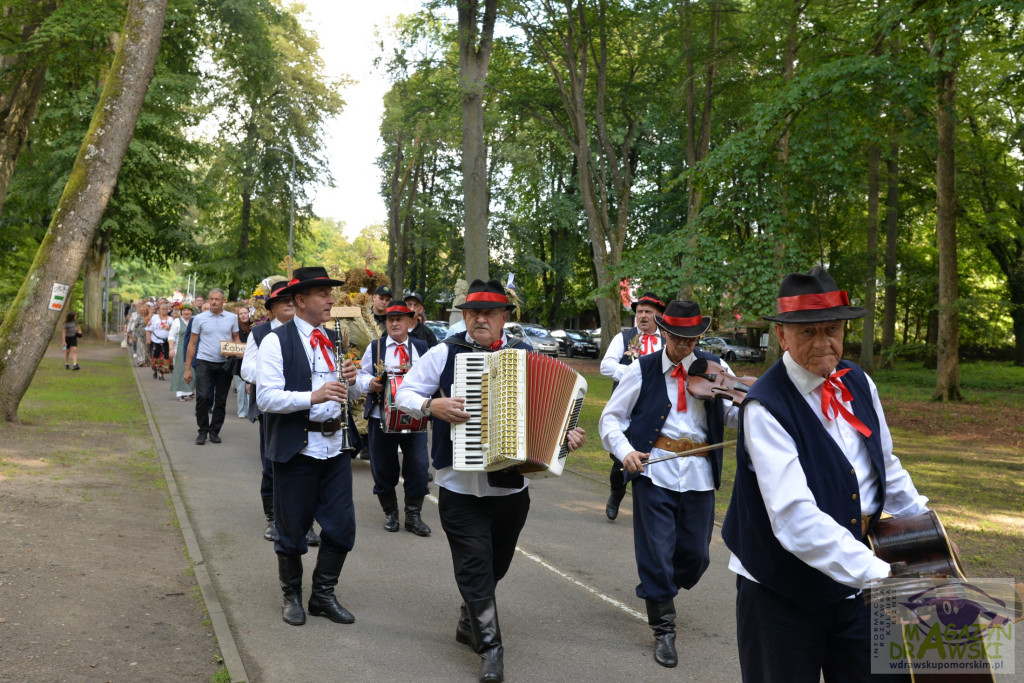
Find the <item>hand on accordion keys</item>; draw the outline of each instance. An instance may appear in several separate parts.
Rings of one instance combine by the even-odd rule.
[[[453,424],[461,424],[467,422],[471,417],[470,413],[465,411],[465,398],[456,396],[449,398],[436,398],[431,400],[430,405],[430,414],[431,416]]]

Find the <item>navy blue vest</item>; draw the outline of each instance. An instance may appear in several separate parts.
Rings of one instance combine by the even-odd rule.
[[[432,434],[431,452],[432,462],[435,470],[452,466],[453,462],[453,454],[450,423],[439,419],[432,419]],[[460,343],[463,338],[460,334],[461,339],[455,342],[450,338],[443,341],[448,347],[448,357],[440,377],[439,388],[432,398],[450,397],[452,385],[454,381],[455,356],[461,353],[487,351],[487,349],[465,346]],[[529,343],[514,337],[509,337],[509,344],[502,348],[514,348],[532,351],[532,347]]]
[[[634,359],[627,354],[630,342],[637,334],[637,330],[635,326],[620,333],[623,341],[623,353],[618,362],[622,365],[631,365]],[[660,337],[662,342],[662,350],[664,347],[664,334],[659,330],[656,336]],[[620,382],[614,381],[613,380],[612,393]]]
[[[658,437],[672,407],[667,391],[662,366],[663,349],[639,358],[642,380],[640,392],[631,415],[628,438],[634,450],[649,454]],[[724,434],[725,412],[722,399],[704,400],[708,443],[722,443]],[[712,461],[713,478],[715,489],[720,488],[723,463],[723,449],[718,448],[707,457]],[[694,350],[695,357],[719,363],[719,357],[702,351]],[[623,472],[627,482],[640,475]]]
[[[738,438],[736,479],[722,534],[726,544],[758,582],[809,610],[817,610],[856,593],[856,589],[839,583],[811,567],[783,548],[774,535],[744,443],[743,415],[741,411]],[[859,540],[861,536],[861,504],[857,477],[853,467],[788,376],[784,363],[780,358],[750,389],[747,400],[758,400],[795,441],[800,463],[818,507]],[[853,368],[841,380],[853,395],[853,413],[872,431],[865,444],[872,464],[879,478],[878,485],[885,491],[885,473],[879,433],[879,419],[873,408],[869,386],[862,369],[847,361],[841,361],[836,369]]]
[[[310,411],[306,409],[290,413],[265,413],[266,445],[266,457],[273,462],[287,462],[307,445],[307,423]],[[286,391],[307,392],[312,391],[312,378],[308,358],[293,319],[271,331],[280,339]],[[325,332],[332,342],[337,343],[337,334],[329,329]]]
[[[379,357],[379,350],[387,348],[387,344],[390,338],[388,334],[386,333],[371,344],[371,368],[376,368]],[[364,419],[367,419],[373,406],[382,404],[383,398],[381,393],[367,391],[364,409]],[[416,349],[421,358],[429,349],[427,343],[410,336],[407,341]],[[410,357],[410,365],[412,360]]]

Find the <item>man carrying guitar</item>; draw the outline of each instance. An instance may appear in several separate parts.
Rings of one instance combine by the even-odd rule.
[[[849,305],[849,299],[824,269],[817,265],[807,273],[791,273],[781,282],[777,315],[763,317],[778,324],[775,328],[784,356],[754,383],[742,408],[738,438],[736,479],[722,534],[732,554],[728,567],[738,575],[736,612],[739,655],[744,682],[818,683],[823,672],[825,681],[866,681],[870,679],[870,611],[859,593],[870,581],[891,575],[890,565],[876,557],[863,539],[883,511],[898,517],[926,512],[927,499],[918,492],[896,456],[875,385],[857,365],[842,359],[845,321],[864,317],[866,310]]]

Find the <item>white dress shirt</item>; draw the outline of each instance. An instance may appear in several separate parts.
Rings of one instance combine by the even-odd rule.
[[[642,379],[639,361],[623,367],[625,372],[601,415],[598,426],[603,446],[621,462],[634,449],[624,433],[630,423],[630,418],[641,391]],[[675,367],[666,354],[662,353],[662,368],[666,389],[671,405],[660,435],[672,439],[688,439],[698,443],[707,441],[707,422],[704,401],[696,398],[687,390],[686,411],[677,411],[678,391],[678,379],[671,374]],[[713,470],[709,457],[697,456],[684,456],[646,466],[643,475],[660,487],[675,491],[708,491],[714,489]],[[725,412],[725,426],[734,427],[738,426],[738,408],[730,402]],[[672,455],[670,451],[652,448],[650,458]],[[696,356],[692,352],[680,361],[687,371]],[[729,366],[722,360],[723,371],[731,372]]]
[[[398,356],[398,347],[404,345],[406,351],[409,355],[409,364],[413,365],[419,358],[419,354],[409,338],[402,344],[388,336],[383,352],[384,358],[382,359],[389,373],[396,374],[402,374],[407,371],[400,370],[400,360]],[[366,349],[363,355],[359,372],[357,376],[356,385],[360,394],[366,394],[370,391],[369,384],[379,374],[373,365],[372,358],[372,350],[379,342],[374,340]],[[368,418],[382,418],[380,404],[372,406]]]
[[[447,362],[450,351],[450,344],[440,343],[428,351],[409,371],[397,393],[396,402],[402,410],[416,417],[422,416],[420,409],[425,401],[439,389],[441,374]],[[457,471],[450,466],[436,471],[434,479],[436,484],[453,492],[479,497],[512,495],[528,487],[529,479],[520,489],[492,487],[487,483],[487,472],[469,472]],[[507,337],[503,332],[502,337],[503,344],[509,342]],[[463,337],[467,342],[474,343],[468,334]]]
[[[247,341],[239,374],[245,382],[252,383],[256,383],[256,373],[259,360],[259,346],[251,330]],[[272,331],[283,324],[274,317],[270,322],[270,330]]]
[[[309,421],[323,422],[340,416],[341,410],[339,403],[332,401],[311,405],[311,394],[329,381],[338,379],[337,364],[332,349],[326,349],[336,370],[330,371],[320,346],[312,347],[309,342],[314,327],[296,315],[294,322],[311,371],[312,392],[286,391],[280,340],[278,334],[267,334],[259,348],[257,368],[255,376],[258,408],[265,413],[291,413],[309,409]],[[327,438],[320,432],[308,431],[308,444],[299,452],[319,460],[337,456],[340,452],[343,433],[339,430]],[[327,334],[321,325],[316,328]]]
[[[889,576],[889,564],[875,557],[868,547],[817,506],[800,463],[794,440],[759,402],[754,401],[745,406],[744,425],[745,443],[774,534],[782,546],[808,565],[817,569],[839,583],[860,589],[870,580]],[[881,509],[895,516],[915,515],[926,511],[927,498],[918,494],[907,472],[893,453],[893,443],[873,381],[866,375],[873,406],[879,419],[879,433],[886,475],[886,488],[883,501],[877,475],[871,465],[864,439],[844,418],[829,420],[821,414],[821,396],[824,379],[802,367],[786,352],[783,359],[787,373],[825,429],[848,459],[858,478],[862,514],[871,515]],[[731,555],[729,570],[755,581],[736,556]],[[845,407],[852,411],[852,402],[844,402]]]
[[[612,378],[616,382],[620,382],[627,369],[633,365],[635,361],[629,365],[622,364],[620,361],[625,351],[622,334],[620,333],[613,337],[600,364],[600,371],[602,375]],[[662,349],[662,340],[660,330],[649,336],[654,338],[649,344],[649,350],[644,354],[644,346],[641,342],[640,355],[646,355]],[[636,335],[635,339],[641,339],[646,333],[641,332],[638,328],[634,328]]]

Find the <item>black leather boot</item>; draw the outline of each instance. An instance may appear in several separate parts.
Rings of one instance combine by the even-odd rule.
[[[274,542],[280,539],[275,524],[273,508],[273,498],[262,498],[263,509],[267,523],[267,527],[263,536],[265,540]]]
[[[313,616],[324,616],[337,623],[349,624],[354,623],[355,619],[351,613],[338,603],[334,593],[347,553],[326,551],[322,548],[318,552],[317,562],[313,573],[311,595],[308,605],[309,614]]]
[[[620,489],[612,489],[606,505],[606,515],[609,521],[613,521],[617,518],[620,505],[626,493],[626,488]]]
[[[466,605],[470,621],[475,649],[482,659],[479,681],[503,681],[503,649],[494,596],[483,600],[468,601]]]
[[[460,607],[460,616],[457,626],[455,638],[457,642],[470,646],[475,652],[476,646],[473,641],[473,632],[466,604],[464,601]]]
[[[384,529],[389,532],[398,532],[400,528],[398,517],[398,508],[397,495],[394,490],[378,494],[378,499],[385,514]]]
[[[297,555],[288,556],[278,555],[279,580],[283,593],[283,613],[282,617],[285,622],[292,625],[301,625],[305,623],[306,616],[302,606],[302,580],[303,568],[301,556]]]
[[[649,600],[646,601],[649,624],[653,631],[656,641],[654,655],[656,662],[665,667],[671,668],[677,666],[678,660],[675,644],[675,621],[676,613],[673,599],[660,603]]]
[[[315,532],[314,528],[312,524],[307,532],[306,537],[307,546],[319,546],[321,541],[320,536]]]
[[[429,536],[432,533],[430,527],[422,521],[421,514],[424,497],[411,497],[407,496],[405,499],[405,529],[412,532],[421,537]]]

